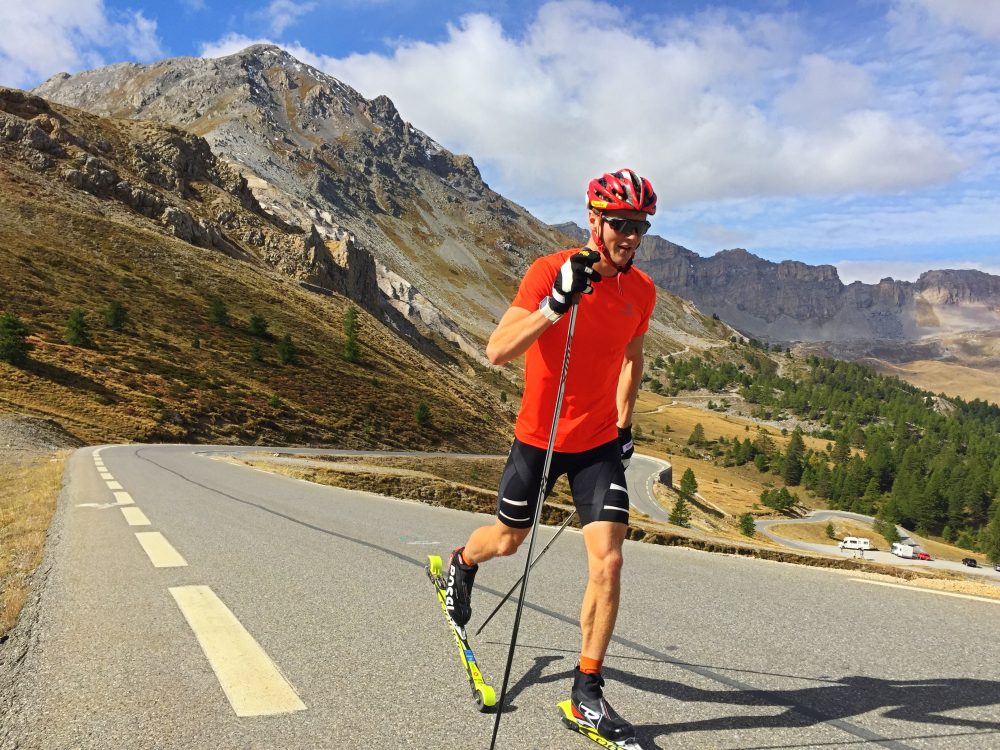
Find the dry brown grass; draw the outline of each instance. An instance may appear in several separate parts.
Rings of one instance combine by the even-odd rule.
[[[772,511],[759,505],[760,494],[764,489],[785,487],[781,477],[771,473],[760,473],[751,463],[741,467],[726,467],[714,464],[711,454],[698,449],[692,457],[681,454],[688,446],[687,441],[696,424],[702,424],[708,442],[723,437],[730,440],[755,439],[759,425],[753,421],[687,405],[674,403],[670,398],[642,391],[637,401],[634,422],[641,428],[642,438],[637,439],[638,451],[672,462],[675,486],[687,468],[691,468],[697,480],[699,494],[723,511],[734,516],[747,512],[766,516]],[[791,438],[774,427],[761,426],[782,450]],[[798,496],[804,505],[814,507],[822,506],[801,487],[793,487],[788,490]],[[807,446],[819,450],[824,450],[827,442],[805,436]]]
[[[54,512],[62,480],[63,467],[68,451],[21,462],[0,463],[0,637],[4,636],[14,625],[26,599],[31,577],[41,560],[48,527]]]
[[[894,364],[876,359],[866,359],[865,362],[884,375],[891,375],[931,392],[960,397],[968,401],[978,398],[1000,404],[1000,374],[992,367],[975,368],[953,363],[929,360],[918,360],[902,364]]]

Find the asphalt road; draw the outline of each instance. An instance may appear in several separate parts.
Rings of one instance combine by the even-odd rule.
[[[444,554],[489,517],[313,485],[196,455],[205,447],[125,446],[80,450],[71,459],[40,586],[40,600],[11,641],[31,643],[13,695],[0,696],[15,709],[3,721],[6,746],[24,748],[488,748],[493,717],[476,711],[455,648],[423,566],[427,553]],[[1000,652],[996,626],[1000,603],[878,585],[826,570],[626,542],[623,598],[616,638],[606,659],[607,698],[636,725],[646,748],[1000,748]],[[560,726],[554,704],[567,697],[578,644],[578,613],[585,560],[578,532],[568,530],[533,571],[498,748],[583,748],[596,746]],[[524,568],[522,555],[485,564],[477,577],[472,628],[494,605]],[[477,640],[477,655],[487,678],[499,687],[515,608],[508,605]]]
[[[859,557],[861,552],[851,549],[840,549],[836,541],[826,544],[820,544],[788,539],[768,530],[775,525],[823,522],[838,517],[851,519],[871,524],[875,519],[872,517],[850,512],[821,510],[812,512],[802,518],[759,520],[755,523],[757,530],[777,543],[794,548],[820,552],[829,555],[844,557]],[[934,569],[944,569],[982,578],[1000,584],[1000,573],[990,565],[982,565],[972,569],[959,562],[936,559],[929,561],[899,557],[886,550],[867,550],[862,554],[865,559],[902,566],[928,567]],[[908,539],[908,530],[898,525],[897,530],[904,540]]]

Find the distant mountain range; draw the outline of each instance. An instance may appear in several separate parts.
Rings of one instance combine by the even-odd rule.
[[[923,273],[915,283],[887,278],[876,284],[853,283],[844,285],[833,265],[810,265],[797,261],[770,262],[742,249],[724,250],[708,258],[655,235],[648,235],[641,244],[635,261],[660,286],[694,302],[704,314],[714,314],[746,334],[776,343],[882,341],[913,342],[928,336],[950,335],[972,330],[1000,330],[1000,277],[974,270],[931,270]],[[583,241],[587,232],[572,222],[555,227]]]

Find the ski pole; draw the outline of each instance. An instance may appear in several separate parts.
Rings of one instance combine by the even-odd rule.
[[[575,509],[565,520],[551,540],[546,545],[530,564],[529,570],[533,568],[535,565],[561,534],[562,532],[576,516]],[[478,636],[490,621],[504,605],[520,584],[522,579],[518,579],[515,583],[488,617],[484,621],[477,630],[475,634]]]
[[[571,309],[564,356],[557,393],[551,429],[546,452],[538,498],[536,505],[528,547],[524,573],[521,579],[520,590],[500,696],[497,704],[496,715],[491,742],[490,750],[494,750],[503,710],[522,611],[531,567],[532,553],[545,495],[565,386],[568,369],[572,339],[577,317],[578,305],[573,303]]]

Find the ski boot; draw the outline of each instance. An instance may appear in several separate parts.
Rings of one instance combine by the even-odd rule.
[[[602,738],[620,747],[637,747],[635,729],[631,724],[618,715],[603,696],[604,679],[598,674],[582,673],[578,666],[574,671],[574,684],[572,689],[570,707],[573,719],[580,728],[590,728]]]
[[[453,551],[449,560],[445,578],[446,588],[446,597],[445,602],[448,613],[456,625],[461,628],[465,627],[471,617],[471,594],[478,565],[469,566],[463,563],[461,557],[462,547]]]

